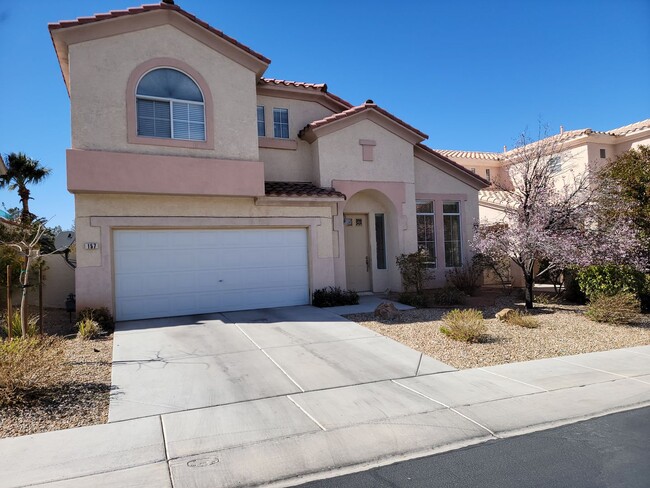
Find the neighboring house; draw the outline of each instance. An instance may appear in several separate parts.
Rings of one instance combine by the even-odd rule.
[[[271,61],[176,6],[161,3],[50,24],[49,28],[71,101],[72,148],[67,151],[68,190],[75,195],[77,250],[76,286],[77,306],[108,306],[120,320],[277,306],[308,304],[313,290],[330,286],[373,292],[402,289],[401,279],[395,257],[425,247],[433,253],[434,285],[444,284],[446,269],[462,265],[472,254],[467,245],[478,217],[478,190],[487,187],[489,182],[421,143],[428,136],[369,101],[355,107],[329,92],[326,85],[263,78]]]
[[[603,167],[606,162],[614,159],[624,152],[642,145],[650,145],[650,118],[629,125],[603,132],[585,129],[566,131],[561,128],[560,133],[543,140],[542,143],[555,148],[558,152],[555,159],[556,171],[560,182],[562,177],[572,171],[576,174],[593,173]],[[502,153],[436,150],[461,165],[477,173],[502,187],[509,187],[508,168],[509,163],[517,154],[518,148],[508,151]],[[494,222],[503,219],[505,210],[510,202],[507,193],[493,188],[489,188],[479,192],[480,217],[482,221]]]

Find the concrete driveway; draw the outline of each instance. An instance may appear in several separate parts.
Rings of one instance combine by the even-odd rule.
[[[454,370],[453,368],[326,310],[308,306],[302,306],[117,323],[114,339],[113,372],[112,382],[114,390],[111,396],[109,422],[307,392],[411,377]]]

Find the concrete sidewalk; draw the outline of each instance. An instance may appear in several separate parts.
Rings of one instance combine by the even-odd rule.
[[[219,487],[268,485],[287,486],[401,460],[560,425],[612,412],[650,405],[650,346],[632,348],[391,380],[284,395],[271,398],[147,417],[101,425],[0,440],[0,468],[2,486],[95,487]]]

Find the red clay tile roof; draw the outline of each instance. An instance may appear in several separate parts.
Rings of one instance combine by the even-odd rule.
[[[364,104],[352,107],[344,111],[332,115],[319,120],[313,121],[300,131],[299,135],[304,133],[307,129],[314,129],[351,116],[367,110],[372,109],[384,115],[398,124],[415,133],[424,139],[428,138],[428,135],[422,132],[393,115],[372,102],[368,101],[364,103]]]
[[[606,131],[610,134],[617,136],[623,136],[642,129],[650,128],[650,119],[647,119],[634,123],[608,131]]]
[[[265,192],[266,196],[277,197],[328,197],[341,198],[345,199],[345,195],[331,188],[322,188],[306,182],[273,182],[267,181],[265,184]]]
[[[259,81],[267,84],[280,85],[297,87],[304,88],[309,88],[324,92],[328,91],[327,90],[327,85],[324,83],[317,84],[313,83],[300,82],[287,80],[283,80],[271,78],[262,77]]]
[[[461,171],[472,177],[481,183],[486,187],[490,186],[491,182],[483,178],[477,174],[468,169],[449,158],[437,151],[430,148],[424,144],[418,142],[417,146],[423,150],[435,156],[456,168]]]
[[[74,20],[62,21],[55,23],[50,23],[48,27],[50,31],[54,30],[82,25],[120,17],[158,10],[173,10],[184,16],[195,23],[234,45],[244,51],[269,64],[271,60],[242,44],[233,38],[214,28],[178,6],[165,3],[148,4],[123,10],[116,10],[105,13],[96,14],[89,17],[80,17]]]
[[[446,150],[436,149],[435,151],[447,157],[452,159],[457,157],[461,158],[478,159],[493,160],[497,161],[502,159],[502,154],[494,152],[467,151],[453,150]]]
[[[352,104],[345,100],[329,92],[328,89],[327,84],[323,83],[316,84],[312,83],[301,82],[262,77],[258,82],[268,85],[293,87],[311,89],[322,93],[335,101],[348,108],[352,108]]]

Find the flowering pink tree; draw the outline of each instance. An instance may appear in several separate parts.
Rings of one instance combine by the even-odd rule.
[[[622,217],[617,219],[603,218],[595,197],[598,189],[587,174],[575,174],[570,171],[560,172],[561,165],[567,162],[567,153],[562,152],[560,135],[542,139],[531,143],[524,134],[507,162],[510,181],[495,183],[496,189],[504,192],[505,198],[509,203],[502,223],[481,224],[474,237],[473,244],[474,249],[490,258],[497,259],[509,258],[522,270],[525,281],[525,296],[526,308],[533,308],[533,287],[536,279],[545,272],[554,269],[562,269],[572,265],[582,266],[609,263],[643,265],[637,262],[639,244],[633,225]],[[543,269],[535,270],[535,265],[543,260],[549,264]]]

